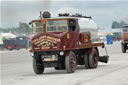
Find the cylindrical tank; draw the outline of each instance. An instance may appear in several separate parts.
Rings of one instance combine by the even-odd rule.
[[[91,19],[85,18],[79,18],[78,20],[80,31],[81,32],[90,32],[91,35],[90,36],[92,42],[93,42],[97,41],[98,37],[98,27],[96,23]]]

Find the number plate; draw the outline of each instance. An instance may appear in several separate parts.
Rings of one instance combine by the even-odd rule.
[[[42,56],[42,61],[57,61],[58,60],[57,56],[53,55],[45,55],[47,56]]]

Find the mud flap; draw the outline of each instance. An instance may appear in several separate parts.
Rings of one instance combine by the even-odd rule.
[[[99,60],[98,61],[105,63],[107,63],[109,59],[109,56],[99,56]]]

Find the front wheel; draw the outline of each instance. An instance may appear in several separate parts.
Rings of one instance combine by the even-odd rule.
[[[89,67],[89,58],[88,54],[84,54],[84,64],[86,69],[90,68]]]
[[[72,50],[65,58],[65,67],[68,73],[72,73],[75,72],[77,64],[76,63],[76,57],[74,52]]]
[[[43,64],[40,64],[39,61],[38,62],[36,58],[33,58],[33,69],[36,74],[42,74],[44,72],[44,68]]]

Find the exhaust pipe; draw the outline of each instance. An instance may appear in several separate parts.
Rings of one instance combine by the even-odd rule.
[[[105,63],[107,63],[109,59],[109,56],[99,56],[99,60],[98,61]]]

